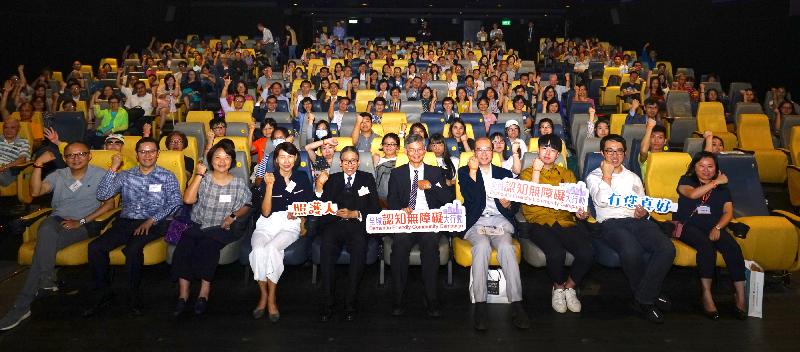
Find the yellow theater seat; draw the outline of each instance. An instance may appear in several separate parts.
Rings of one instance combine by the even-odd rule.
[[[459,237],[453,237],[453,250],[455,261],[463,267],[470,267],[472,264],[472,252],[471,254],[472,247],[471,243]],[[512,239],[512,244],[514,249],[516,261],[519,263],[521,258],[521,249],[520,244],[516,239]],[[499,266],[500,264],[497,259],[497,253],[496,249],[492,249],[489,265]]]
[[[157,161],[157,165],[173,173],[176,177],[182,194],[188,181],[186,176],[184,159],[183,156],[183,152],[175,151],[160,151]]]
[[[239,136],[226,136],[223,138],[229,139],[233,142],[235,147],[235,151],[240,151],[244,152],[246,159],[246,165],[251,165],[250,145],[250,141],[247,137]],[[160,157],[159,160],[160,162]]]
[[[409,160],[407,154],[403,153],[398,153],[397,160],[396,158],[395,164],[395,168],[408,164]]]
[[[246,100],[243,104],[243,108],[242,106],[243,111],[248,112],[252,114],[252,113],[254,109],[254,101],[252,100]]]
[[[602,89],[601,94],[601,99],[600,106],[618,106],[618,100],[620,93],[620,86],[609,86]]]
[[[465,123],[465,134],[466,134],[468,138],[470,138],[475,139],[474,134],[473,125],[470,123]],[[442,135],[446,138],[450,138],[450,124],[448,123],[444,125]]]
[[[231,111],[225,114],[225,119],[226,123],[249,123],[254,122],[254,118],[252,116],[252,111]]]
[[[758,166],[759,181],[769,183],[782,183],[786,180],[787,174],[786,168],[788,164],[787,155],[773,147],[768,116],[762,114],[742,114],[737,129],[737,133],[739,140],[739,149],[748,152],[754,152],[756,161]]]
[[[152,241],[143,248],[144,259],[143,265],[152,265],[159,264],[165,261],[167,257],[167,245],[163,238],[159,238]],[[110,264],[113,265],[120,266],[125,265],[125,256],[122,250],[124,245],[112,250],[109,254]]]
[[[205,128],[209,128],[209,123],[213,118],[215,114],[211,111],[193,111],[188,111],[186,118],[186,123],[192,122],[201,123]]]
[[[621,68],[617,67],[606,66],[603,71],[602,86],[607,88],[608,84],[609,78],[614,75],[622,77],[621,76],[620,69]]]
[[[124,136],[124,144],[122,150],[122,154],[126,157],[132,160],[136,160],[136,143],[143,137],[139,136]]]
[[[628,115],[627,113],[620,113],[618,114],[612,114],[610,120],[610,133],[615,134],[622,135],[622,129]]]
[[[335,148],[335,151],[340,151],[346,147],[349,146],[353,146],[353,141],[351,137],[334,137],[336,138],[338,143],[337,144]]]
[[[198,163],[198,158],[200,158],[200,153],[198,150],[197,141],[194,136],[186,136],[188,143],[186,147],[183,151],[183,154]],[[166,138],[161,138],[159,149],[163,151],[169,150],[166,144]],[[204,161],[204,156],[202,156]]]
[[[697,117],[697,122],[698,130],[694,133],[701,136],[706,131],[710,131],[724,141],[724,150],[732,150],[738,146],[738,138],[733,134],[728,132],[723,105],[719,102],[702,102],[698,104]]]
[[[659,152],[650,154],[647,164],[646,173],[643,178],[643,183],[648,196],[656,198],[664,198],[672,200],[674,202],[678,202],[678,194],[676,190],[680,177],[685,174],[688,165],[691,161],[691,157],[689,154],[680,152]],[[650,215],[660,221],[667,220],[671,220],[673,214],[659,214],[654,212]]]

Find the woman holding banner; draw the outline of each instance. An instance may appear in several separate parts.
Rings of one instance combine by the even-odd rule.
[[[711,294],[712,279],[715,275],[716,253],[720,252],[727,265],[729,274],[735,289],[735,313],[737,318],[743,320],[747,318],[744,298],[745,276],[744,258],[740,247],[730,234],[723,230],[733,218],[733,206],[730,192],[727,187],[727,176],[719,171],[716,157],[713,153],[704,151],[697,154],[689,165],[687,172],[679,181],[677,188],[679,195],[678,209],[673,218],[682,224],[682,229],[674,234],[679,240],[697,250],[696,258],[702,289],[702,303],[705,315],[712,320],[719,320],[719,315]]]
[[[303,224],[300,218],[295,217],[289,210],[293,202],[307,202],[313,200],[314,196],[313,189],[308,177],[304,172],[297,170],[299,151],[294,145],[288,142],[283,142],[275,147],[272,157],[275,172],[264,174],[265,191],[261,207],[261,215],[258,220],[251,240],[252,250],[249,256],[249,261],[260,290],[260,297],[257,307],[252,313],[254,318],[258,319],[264,316],[265,310],[268,310],[270,321],[277,322],[280,316],[276,300],[277,283],[283,271],[283,251],[299,238]]]
[[[564,313],[568,310],[576,313],[581,311],[581,305],[575,289],[592,266],[594,255],[588,232],[577,220],[585,219],[588,214],[584,211],[579,211],[575,214],[562,210],[553,209],[541,206],[527,205],[522,204],[522,212],[530,227],[530,238],[545,254],[547,271],[553,283],[551,304],[555,312]],[[576,183],[576,178],[570,169],[554,164],[562,147],[562,140],[556,134],[547,134],[538,139],[538,158],[534,160],[533,164],[522,172],[521,180],[557,186],[561,183]],[[564,266],[567,252],[574,257],[571,271],[567,273]]]

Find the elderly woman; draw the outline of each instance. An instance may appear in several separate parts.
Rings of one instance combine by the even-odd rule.
[[[260,290],[260,296],[258,304],[252,314],[255,319],[261,319],[267,310],[270,321],[277,322],[280,316],[276,299],[277,284],[283,272],[283,251],[300,237],[302,222],[289,211],[293,202],[308,202],[314,198],[314,191],[306,174],[298,170],[299,151],[292,143],[284,142],[276,146],[272,156],[275,171],[264,175],[264,185],[265,191],[261,207],[261,215],[258,220],[251,239],[252,251],[249,256],[249,261]]]
[[[697,250],[696,259],[702,290],[702,302],[704,313],[709,319],[718,320],[719,314],[714,302],[711,290],[715,269],[717,251],[721,254],[728,268],[729,275],[734,287],[735,307],[735,316],[742,321],[747,318],[744,293],[745,277],[744,258],[740,247],[730,234],[724,230],[733,218],[733,206],[730,192],[727,187],[728,177],[719,170],[716,155],[709,152],[704,151],[695,155],[685,174],[678,182],[677,190],[679,194],[678,209],[673,218],[683,224],[682,229],[677,235],[678,239]]]
[[[185,311],[189,294],[190,280],[197,279],[201,280],[201,287],[193,308],[196,315],[201,315],[206,311],[211,285],[222,248],[238,239],[243,234],[232,231],[232,225],[236,219],[246,215],[250,209],[251,194],[247,181],[233,175],[228,171],[236,164],[236,156],[233,143],[227,139],[223,139],[211,148],[206,157],[211,170],[202,163],[197,163],[197,172],[190,182],[183,196],[184,203],[194,205],[191,214],[191,225],[183,234],[174,251],[172,266],[172,276],[179,281],[179,296],[174,315],[179,316]]]

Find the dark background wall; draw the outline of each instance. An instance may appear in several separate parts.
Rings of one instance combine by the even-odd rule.
[[[419,26],[410,24],[409,17],[429,18],[435,39],[460,39],[463,34],[461,23],[452,24],[452,18],[481,19],[487,26],[503,18],[512,18],[512,27],[503,27],[507,40],[514,46],[521,47],[528,18],[534,18],[540,35],[563,35],[565,19],[569,24],[568,36],[596,36],[638,51],[646,41],[675,66],[692,67],[698,73],[717,72],[725,84],[732,81],[751,81],[761,94],[771,84],[785,84],[800,95],[799,73],[796,63],[800,47],[800,16],[789,16],[790,0],[765,1],[721,0],[682,1],[567,1],[556,5],[551,1],[537,3],[502,1],[504,8],[493,7],[480,16],[465,10],[487,5],[478,1],[438,1],[436,6],[454,9],[452,13],[431,13],[415,1],[383,3],[373,2],[377,6],[420,6],[419,13],[376,18],[369,24],[364,23],[363,16],[369,16],[368,8],[350,12],[347,16],[362,17],[360,23],[349,27],[349,34],[371,36],[408,35],[416,32]],[[6,4],[0,12],[4,53],[0,56],[0,74],[4,77],[14,72],[18,64],[26,63],[26,73],[30,78],[44,66],[66,71],[74,58],[96,66],[100,57],[119,56],[127,43],[137,50],[145,46],[153,35],[160,39],[183,37],[189,33],[207,34],[258,35],[255,25],[262,20],[276,33],[286,22],[294,26],[303,42],[310,43],[316,30],[326,24],[330,29],[333,20],[345,18],[342,11],[334,13],[336,8],[358,7],[362,1],[296,1],[259,2],[249,1],[158,1],[148,0],[132,2],[103,1],[57,2],[33,0]],[[522,11],[533,7],[546,9],[534,16]],[[616,11],[618,22],[614,22],[612,11]],[[463,15],[456,13],[462,6],[465,11]]]

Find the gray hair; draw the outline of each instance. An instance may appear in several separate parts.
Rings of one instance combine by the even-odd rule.
[[[413,143],[419,142],[425,145],[425,138],[416,134],[411,134],[406,138],[405,145],[407,146]]]

